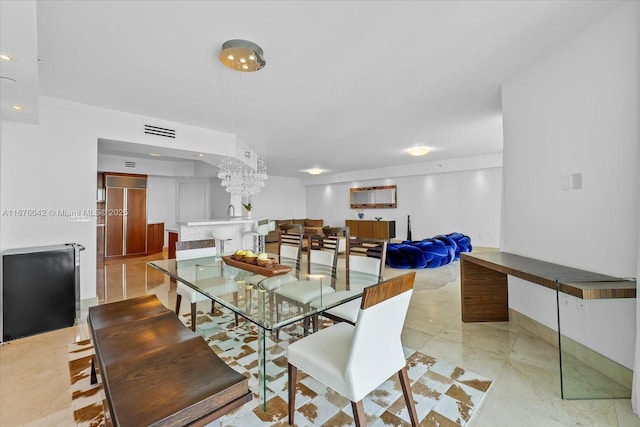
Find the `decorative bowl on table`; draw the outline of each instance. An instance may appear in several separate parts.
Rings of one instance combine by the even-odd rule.
[[[256,264],[257,256],[258,255],[252,255],[254,256],[249,255],[251,256],[245,256],[243,261],[249,264]]]
[[[275,258],[264,258],[262,259],[258,258],[257,261],[258,266],[263,267],[269,268],[274,266],[276,263],[276,262]]]

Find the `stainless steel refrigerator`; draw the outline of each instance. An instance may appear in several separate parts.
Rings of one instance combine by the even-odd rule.
[[[71,326],[80,318],[80,251],[84,250],[84,246],[74,243],[28,248],[11,249],[3,252],[2,315],[2,332],[3,342],[40,333]]]

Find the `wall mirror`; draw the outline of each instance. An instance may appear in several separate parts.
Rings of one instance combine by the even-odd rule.
[[[350,207],[355,209],[372,208],[397,208],[397,192],[396,185],[388,185],[386,186],[363,187],[350,189]]]

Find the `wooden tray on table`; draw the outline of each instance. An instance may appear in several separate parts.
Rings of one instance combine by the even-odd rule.
[[[277,264],[271,267],[262,267],[256,264],[253,264],[238,260],[234,259],[232,255],[230,256],[223,256],[222,259],[227,265],[267,277],[271,277],[281,275],[288,273],[292,270],[292,267],[283,265]]]

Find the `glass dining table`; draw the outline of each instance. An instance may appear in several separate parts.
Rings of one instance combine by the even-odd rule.
[[[158,260],[149,262],[150,266],[161,271],[242,317],[257,327],[257,368],[258,394],[265,412],[269,393],[268,384],[269,378],[283,378],[282,372],[267,372],[271,370],[287,370],[283,363],[271,363],[270,357],[277,353],[269,345],[277,344],[281,347],[289,344],[278,339],[278,332],[299,321],[310,321],[323,311],[357,298],[362,294],[364,287],[378,283],[382,279],[377,275],[357,272],[357,280],[349,280],[346,268],[339,266],[333,269],[323,265],[311,263],[305,259],[298,263],[292,259],[278,259],[277,255],[269,255],[278,261],[279,273],[270,277],[256,274],[255,266],[245,266],[241,263],[227,264],[228,257],[206,257],[181,260],[171,259]],[[280,283],[289,288],[296,286],[317,287],[317,296],[312,303],[291,304],[291,301],[285,302],[279,297],[277,291]],[[319,292],[322,287],[325,293]]]

